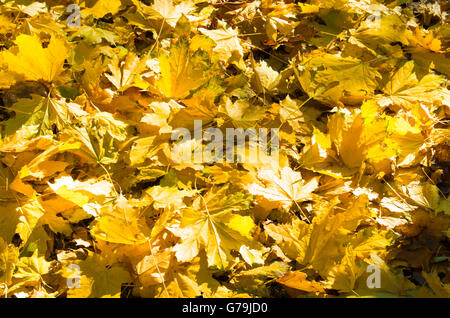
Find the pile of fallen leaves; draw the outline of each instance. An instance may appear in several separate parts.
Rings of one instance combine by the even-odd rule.
[[[11,297],[450,297],[450,199],[450,140],[449,45],[448,2],[399,0],[220,1],[132,0],[99,0],[73,1],[0,0],[0,296]],[[204,128],[257,128],[279,128],[279,159],[261,158],[257,163],[197,162],[189,163],[172,160],[172,148],[184,146],[170,137],[177,128],[194,128],[194,120],[201,120]],[[380,286],[368,286],[367,281],[374,265],[380,273]],[[201,136],[188,144],[203,148],[208,142]]]

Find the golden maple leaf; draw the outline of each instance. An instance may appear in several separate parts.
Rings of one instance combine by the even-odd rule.
[[[23,77],[24,79],[33,81],[42,80],[49,82],[53,81],[63,70],[64,62],[68,55],[69,51],[64,39],[57,37],[52,37],[47,48],[43,48],[40,39],[35,35],[29,35],[21,34],[16,38],[15,43],[17,46],[17,50],[13,49],[2,53],[2,61],[6,64],[8,71]]]

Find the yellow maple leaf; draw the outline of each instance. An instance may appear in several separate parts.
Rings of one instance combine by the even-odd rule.
[[[194,259],[191,263],[178,263],[171,249],[167,249],[145,257],[136,265],[136,270],[139,277],[139,281],[143,284],[144,288],[141,294],[148,297],[169,298],[193,298],[202,294],[202,292],[208,292],[208,285],[218,285],[207,272],[206,268],[207,264],[198,257]]]
[[[445,100],[450,100],[450,96],[447,90],[440,87],[444,82],[444,77],[433,74],[427,74],[419,80],[414,72],[414,61],[408,61],[394,73],[390,81],[385,86],[383,89],[385,96],[379,97],[378,103],[383,106],[397,105],[411,109],[414,104],[420,102],[420,103],[431,104],[435,102],[441,102]]]
[[[111,243],[128,244],[140,244],[145,243],[147,239],[144,233],[146,231],[145,224],[141,220],[139,216],[139,210],[131,205],[123,196],[121,196],[114,207],[111,205],[107,205],[100,208],[100,215],[92,226],[91,233],[94,237]]]
[[[209,30],[202,28],[198,28],[201,33],[206,35],[214,41],[217,45],[212,49],[218,56],[221,60],[228,61],[235,53],[238,58],[242,58],[244,53],[238,37],[239,32],[230,28],[226,29],[213,30]]]
[[[332,202],[329,206],[325,206],[324,213],[316,217],[313,221],[313,226],[303,262],[309,264],[322,275],[327,275],[332,265],[333,266],[335,261],[339,260],[344,255],[343,251],[347,240],[351,238],[350,234],[354,232],[359,224],[368,216],[368,212],[366,208],[367,200],[366,195],[362,195],[353,202],[349,208],[342,212],[334,212],[334,205],[337,202]]]
[[[378,81],[381,77],[377,69],[371,66],[369,62],[365,62],[352,57],[340,57],[330,54],[324,54],[319,52],[301,64],[302,69],[301,74],[299,79],[303,88],[309,96],[328,103],[339,100],[347,101],[352,104],[363,100],[367,97],[372,96],[378,85]],[[321,94],[317,95],[316,91],[322,87],[327,89]]]
[[[131,278],[129,273],[119,264],[112,264],[106,259],[97,254],[91,254],[84,260],[68,264],[63,267],[62,274],[67,280],[75,280],[74,282],[78,288],[69,288],[66,295],[70,298],[116,298],[120,297],[122,284],[128,283]],[[73,265],[79,266],[75,268]]]
[[[26,285],[33,285],[42,283],[44,280],[43,275],[48,273],[50,267],[50,263],[46,261],[44,257],[38,255],[38,251],[36,250],[31,257],[21,257],[17,265],[17,271],[14,275],[14,277],[19,278],[24,278],[27,280],[23,283]]]
[[[97,18],[101,18],[107,14],[110,13],[113,15],[117,13],[122,5],[121,0],[97,0],[94,5],[93,7],[87,8],[82,11],[82,14],[89,15],[93,14],[92,15]]]
[[[18,259],[18,252],[17,248],[12,245],[8,245],[0,236],[0,284],[10,285],[14,269]]]
[[[278,202],[281,207],[288,210],[292,204],[303,201],[306,201],[312,198],[311,193],[318,187],[318,181],[314,178],[306,183],[301,177],[300,173],[292,170],[290,167],[282,167],[278,173],[270,169],[263,169],[258,172],[258,178],[262,180],[264,186],[259,183],[253,183],[248,186],[248,191],[252,194],[262,196],[272,201]]]
[[[52,37],[47,48],[43,48],[40,39],[35,35],[20,34],[16,39],[14,43],[18,46],[2,53],[3,62],[7,65],[8,71],[23,77],[27,80],[37,81],[42,80],[49,82],[53,81],[63,70],[64,62],[69,52],[65,40],[58,37]]]
[[[140,80],[139,75],[146,67],[145,63],[145,59],[141,59],[133,53],[129,53],[125,58],[124,61],[119,60],[118,56],[114,56],[111,62],[108,67],[112,74],[104,74],[110,81],[119,91],[123,91],[132,86],[136,86],[142,89],[148,88],[146,87],[149,85]]]
[[[311,293],[324,293],[325,291],[323,287],[318,283],[314,281],[310,281],[306,279],[307,275],[304,273],[299,271],[287,272],[283,277],[277,279],[277,282],[287,287],[304,292]]]
[[[209,66],[209,62],[207,54],[201,51],[196,51],[193,55],[189,49],[189,45],[186,39],[182,37],[176,44],[172,45],[169,55],[161,55],[159,59],[161,74],[161,79],[155,84],[167,98],[182,99],[188,97],[191,91],[197,89],[208,81],[207,73]]]
[[[100,181],[93,179],[82,182],[72,179],[72,177],[64,176],[55,180],[55,183],[49,183],[50,188],[57,194],[67,200],[68,200],[81,207],[88,203],[102,203],[105,198],[112,195],[113,188],[112,184],[104,180]]]
[[[306,223],[301,221],[297,218],[294,218],[291,223],[280,224],[276,225],[272,223],[270,223],[263,226],[267,234],[274,239],[277,244],[288,258],[297,260],[300,264],[302,262],[305,256],[306,251],[311,229]]]
[[[249,216],[244,216],[233,213],[233,211],[246,210],[249,206],[249,198],[241,193],[237,193],[226,197],[226,186],[216,192],[211,190],[206,197],[199,197],[194,201],[193,208],[189,207],[182,210],[182,219],[179,228],[171,229],[173,233],[181,238],[181,242],[174,247],[175,254],[178,260],[183,262],[191,260],[199,254],[202,249],[206,251],[209,266],[216,266],[222,269],[227,267],[232,259],[231,250],[239,251],[244,259],[250,264],[257,263],[263,263],[261,249],[262,247],[256,242],[252,240],[251,235],[255,228],[253,221]]]

